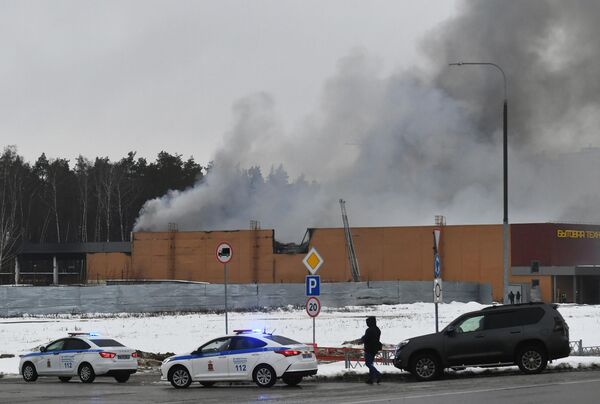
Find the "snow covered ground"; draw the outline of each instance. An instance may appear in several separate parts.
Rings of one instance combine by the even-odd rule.
[[[128,346],[142,351],[159,353],[191,351],[207,340],[225,334],[224,314],[199,314],[132,315],[128,314],[94,315],[25,316],[0,319],[0,354],[19,354],[75,331],[96,332],[113,337]],[[346,307],[342,309],[323,308],[316,320],[316,342],[321,347],[340,347],[343,341],[360,337],[366,328],[365,321],[366,316],[376,316],[382,332],[382,343],[396,345],[400,340],[436,331],[433,303],[416,303],[412,304]],[[304,310],[291,307],[264,312],[229,313],[229,330],[240,329],[265,329],[304,342],[312,342],[312,321]],[[565,304],[558,308],[569,325],[571,341],[583,339],[583,346],[600,346],[600,306],[592,306]],[[486,307],[477,303],[463,303],[453,302],[439,306],[440,329],[461,314]],[[600,366],[600,357],[569,357],[554,362],[552,366]],[[14,358],[0,359],[0,373],[9,374],[18,373],[18,356]],[[343,363],[320,365],[319,375],[338,375],[346,372]],[[393,366],[382,366],[382,370],[389,372],[398,372]],[[365,371],[364,367],[350,370],[361,373]]]

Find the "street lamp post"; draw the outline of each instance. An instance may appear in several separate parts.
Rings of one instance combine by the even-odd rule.
[[[480,65],[491,66],[495,68],[502,74],[504,85],[503,119],[503,208],[504,212],[503,223],[503,302],[508,302],[507,298],[509,278],[509,237],[508,214],[508,164],[507,157],[508,153],[507,122],[507,83],[506,76],[502,68],[497,64],[489,62],[459,62],[448,64],[451,66]]]

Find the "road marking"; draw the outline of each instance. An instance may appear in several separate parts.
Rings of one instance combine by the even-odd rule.
[[[544,387],[560,385],[566,385],[588,383],[600,382],[600,379],[589,379],[591,380],[562,382],[538,384],[516,386],[497,388],[458,391],[452,392],[417,395],[403,397],[399,397],[396,395],[386,398],[376,399],[371,399],[364,401],[351,401],[346,404],[362,404],[378,402],[388,402],[391,400],[395,400],[402,399],[400,400],[417,399],[449,396],[465,394],[473,394],[490,392],[532,388],[537,387]]]

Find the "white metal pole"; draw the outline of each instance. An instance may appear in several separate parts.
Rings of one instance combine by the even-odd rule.
[[[227,289],[227,264],[224,264],[224,281],[225,301],[225,333],[228,334],[228,310]]]
[[[315,333],[315,317],[312,318],[313,322],[313,347],[314,347],[316,342]],[[315,354],[316,356],[316,351]]]
[[[57,258],[55,255],[53,258],[53,283],[54,285],[58,285],[59,281],[58,270]]]
[[[19,284],[20,270],[18,260],[18,258],[15,258],[15,285],[17,285]]]

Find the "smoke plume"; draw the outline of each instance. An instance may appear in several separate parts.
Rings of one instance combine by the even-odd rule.
[[[421,45],[428,62],[384,77],[373,57],[358,49],[339,61],[336,74],[325,83],[317,110],[299,126],[289,130],[279,120],[274,99],[264,93],[248,96],[233,105],[234,124],[214,158],[214,166],[203,182],[184,192],[173,192],[145,204],[136,225],[136,230],[165,230],[169,223],[177,223],[180,230],[246,229],[251,219],[260,221],[263,228],[274,228],[280,241],[299,241],[307,227],[340,227],[341,221],[338,199],[346,199],[351,226],[398,226],[432,224],[434,215],[446,215],[448,224],[502,222],[502,103],[505,95],[501,73],[488,66],[448,67],[448,63],[461,61],[498,63],[507,75],[509,150],[509,218],[511,222],[570,221],[599,223],[600,155],[596,133],[600,123],[600,81],[595,79],[600,67],[600,47],[596,46],[599,29],[595,19],[600,13],[600,3],[593,1],[470,1],[461,2],[461,12],[425,37]]]

